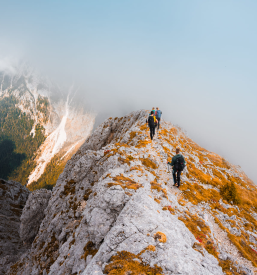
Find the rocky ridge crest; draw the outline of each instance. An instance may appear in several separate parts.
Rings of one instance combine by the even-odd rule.
[[[80,149],[67,163],[54,188],[37,235],[30,248],[16,264],[12,266],[7,274],[75,274],[191,274],[254,274],[256,265],[256,245],[257,241],[256,222],[256,187],[239,168],[232,165],[220,157],[200,147],[191,140],[179,129],[170,123],[163,122],[157,138],[151,143],[145,121],[148,112],[138,111],[121,118],[110,118],[97,128]],[[176,147],[180,147],[188,165],[182,177],[182,186],[180,190],[172,186],[172,178],[167,166],[167,161],[173,156]],[[223,191],[226,184],[231,190],[229,194]],[[23,216],[29,210],[25,206]]]

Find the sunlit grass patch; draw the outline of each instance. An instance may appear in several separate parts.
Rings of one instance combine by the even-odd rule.
[[[112,182],[108,183],[108,185],[109,187],[117,185],[120,185],[123,189],[127,188],[128,189],[132,189],[136,190],[140,188],[141,186],[142,188],[142,185],[134,181],[127,177],[125,177],[121,175],[119,176],[117,176],[112,179],[116,182]]]
[[[156,201],[159,205],[161,201],[160,200],[160,199],[154,198],[155,202]]]
[[[117,159],[122,163],[127,163],[129,165],[132,160],[134,160],[134,158],[130,155],[126,155],[128,156],[120,157]]]
[[[243,233],[242,232],[241,236],[236,236],[228,232],[228,235],[230,239],[233,243],[235,245],[245,258],[252,262],[255,267],[257,267],[257,251],[256,251],[250,247],[249,242],[249,238],[247,234]]]
[[[193,204],[197,205],[198,203],[205,202],[213,203],[215,201],[219,201],[221,197],[218,191],[214,189],[206,189],[197,183],[193,183],[185,182],[183,183],[185,184],[181,185],[180,190],[183,191],[183,197],[189,201]]]
[[[171,214],[175,215],[176,213],[175,209],[170,206],[165,206],[161,209],[164,210],[168,210]]]
[[[162,188],[161,184],[157,183],[158,182],[154,181],[152,182],[151,183],[151,190],[157,190],[158,192],[162,192],[164,197],[167,199],[168,199],[167,193],[166,189]]]
[[[184,222],[184,223],[191,232],[202,246],[211,254],[218,258],[218,254],[217,249],[210,236],[211,236],[211,232],[209,227],[205,224],[204,220],[200,218],[196,215],[191,215],[193,214],[188,213],[188,216],[180,217],[179,218],[180,220]]]
[[[136,146],[134,147],[138,148],[142,148],[146,146],[151,143],[151,140],[139,140]]]
[[[148,126],[146,122],[144,125],[143,123],[140,127],[140,130],[144,131],[148,130]]]
[[[168,240],[167,239],[166,235],[162,232],[159,231],[154,234],[154,238],[160,240],[158,241],[164,243]]]
[[[143,262],[139,252],[138,256],[134,254],[126,251],[120,251],[122,252],[117,252],[117,254],[111,257],[110,262],[109,264],[105,266],[104,273],[105,274],[111,275],[115,275],[142,274],[160,275],[164,274],[161,267],[159,267],[156,265],[152,267]],[[153,249],[149,248],[149,250],[154,251]]]
[[[148,168],[156,169],[158,168],[157,164],[150,160],[151,159],[145,158],[139,158],[143,165],[147,167]]]

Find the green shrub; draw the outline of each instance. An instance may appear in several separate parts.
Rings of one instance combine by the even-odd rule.
[[[236,186],[234,182],[228,182],[221,188],[220,192],[221,196],[229,203],[239,204],[240,202],[240,198],[238,193],[237,190]]]

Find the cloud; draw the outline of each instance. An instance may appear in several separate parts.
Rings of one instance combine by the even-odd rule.
[[[11,57],[7,57],[1,58],[0,56],[0,71],[3,71],[8,74],[16,74],[17,72],[17,66],[15,66],[16,60],[15,62],[15,58]]]

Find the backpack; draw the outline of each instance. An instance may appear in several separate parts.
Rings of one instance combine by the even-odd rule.
[[[176,171],[184,171],[182,170],[186,167],[185,166],[184,160],[182,156],[179,156],[176,160],[174,164],[174,167]]]
[[[149,127],[154,127],[155,125],[155,117],[153,116],[149,116],[148,119],[148,123]]]
[[[154,117],[154,125],[157,126],[158,122],[157,124],[157,120],[156,116],[152,116]]]

